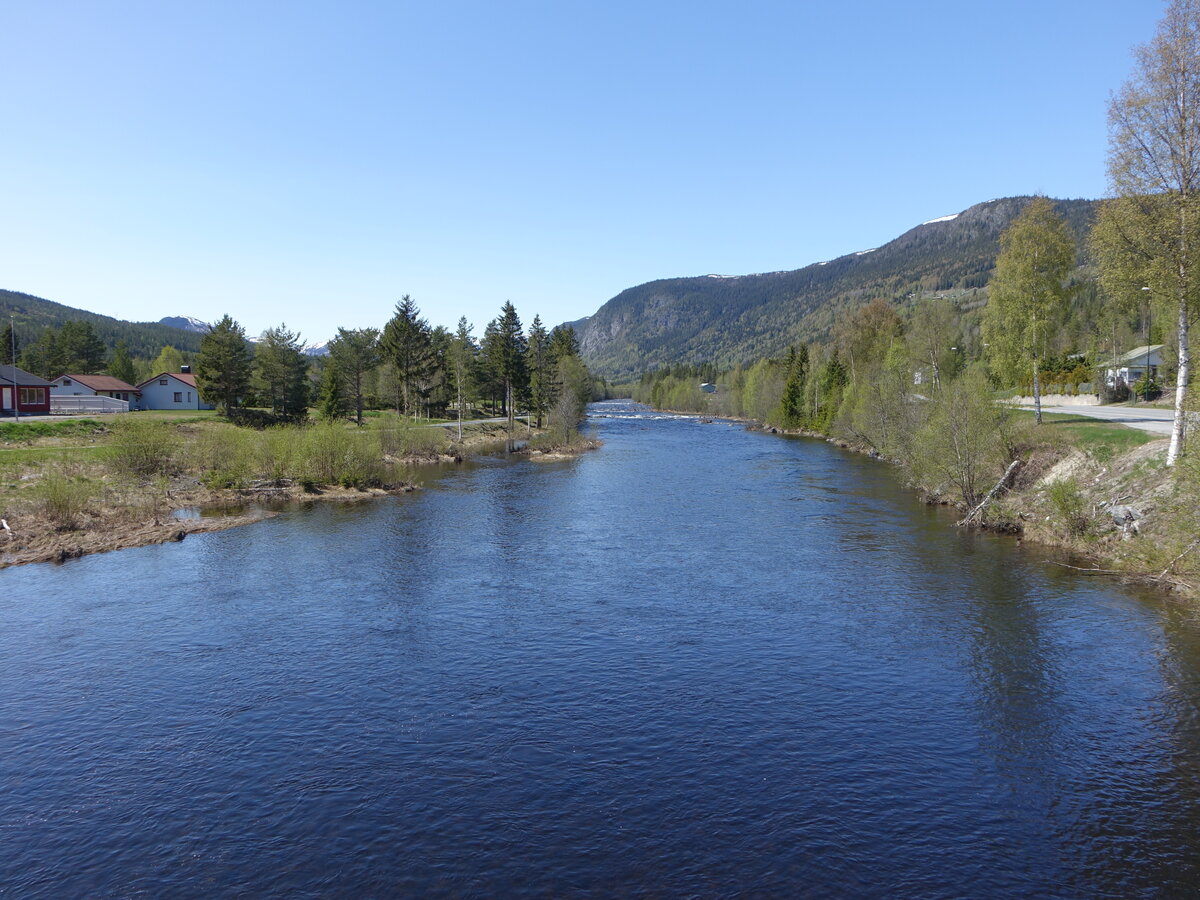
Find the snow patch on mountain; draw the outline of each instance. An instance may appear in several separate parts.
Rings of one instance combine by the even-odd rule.
[[[948,215],[932,219],[920,224],[925,225],[955,220],[961,214],[956,213],[954,214]]]
[[[193,317],[187,316],[171,316],[160,319],[159,323],[167,326],[198,333],[206,333],[210,330],[211,326],[207,323]]]

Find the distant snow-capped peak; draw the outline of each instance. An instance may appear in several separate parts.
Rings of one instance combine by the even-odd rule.
[[[158,323],[183,330],[201,333],[205,333],[209,331],[211,326],[207,323],[193,317],[187,316],[175,316],[161,318]]]

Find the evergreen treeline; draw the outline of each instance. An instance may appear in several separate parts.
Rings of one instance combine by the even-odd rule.
[[[470,419],[475,416],[506,415],[511,419],[527,410],[539,428],[548,420],[567,432],[582,419],[584,403],[607,396],[607,383],[593,378],[579,356],[579,343],[571,326],[560,326],[548,332],[537,316],[526,332],[514,306],[507,302],[479,341],[464,317],[454,331],[430,326],[411,297],[404,295],[383,328],[339,329],[325,358],[306,357],[300,337],[284,325],[268,330],[258,344],[250,344],[241,326],[227,315],[203,337],[194,368],[200,395],[240,424],[263,425],[303,419],[311,406],[327,421],[351,417],[361,425],[368,410],[389,408],[406,417]]]

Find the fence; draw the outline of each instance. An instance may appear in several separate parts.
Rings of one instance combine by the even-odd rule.
[[[55,415],[101,414],[122,413],[129,411],[129,402],[109,397],[99,396],[50,396],[50,414]]]

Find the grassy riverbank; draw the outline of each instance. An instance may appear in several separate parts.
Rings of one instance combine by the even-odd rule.
[[[236,427],[213,415],[166,418],[138,413],[104,420],[10,423],[0,426],[0,515],[8,527],[0,532],[0,567],[27,562],[51,560],[182,538],[190,533],[234,527],[272,514],[267,506],[300,499],[348,501],[413,490],[404,473],[413,465],[460,461],[466,454],[502,446],[506,435],[502,424],[469,425],[459,443],[452,429],[430,427],[389,414],[374,417],[361,429],[341,422],[256,430]],[[196,508],[235,510],[229,515],[177,518],[177,511]]]

